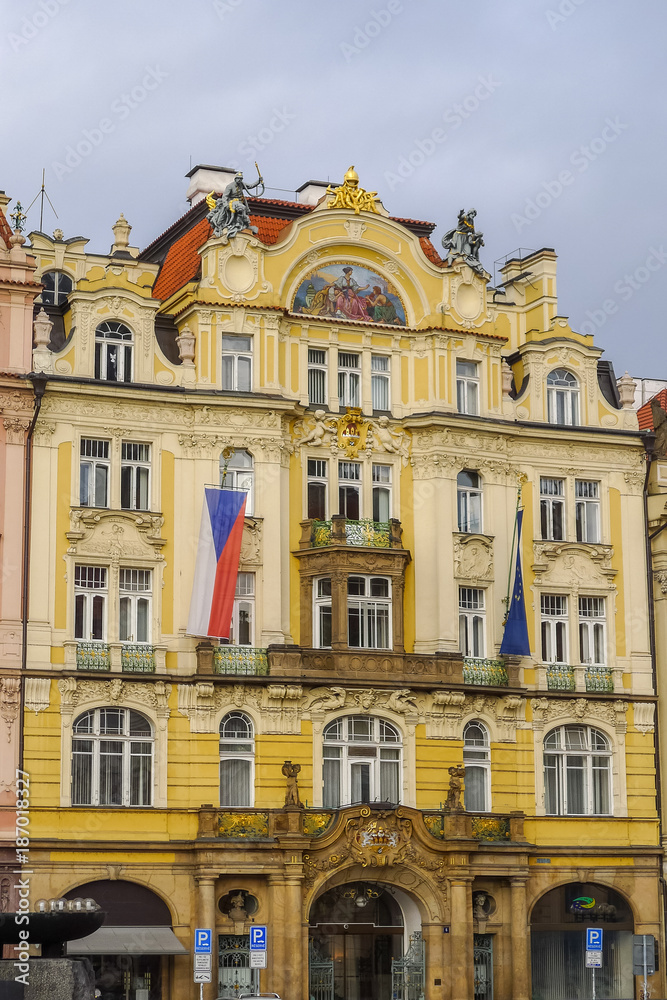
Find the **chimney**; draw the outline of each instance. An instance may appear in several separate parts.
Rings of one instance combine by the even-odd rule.
[[[309,180],[296,189],[297,198],[298,202],[309,205],[317,205],[326,194],[327,187],[334,189],[341,185],[331,182]]]
[[[228,184],[232,182],[237,171],[233,168],[208,165],[196,165],[185,176],[189,178],[190,182],[186,193],[186,197],[192,207],[212,192],[221,194]]]

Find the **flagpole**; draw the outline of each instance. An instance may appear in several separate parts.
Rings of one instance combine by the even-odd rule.
[[[527,478],[526,474],[520,473],[517,478],[518,479],[517,488],[517,497],[515,511],[513,535],[509,564],[508,573],[507,596],[504,600],[506,604],[506,612],[502,624],[503,628],[506,625],[509,615],[512,572],[514,561],[514,553],[517,531],[517,515],[521,506],[522,496],[522,487]]]

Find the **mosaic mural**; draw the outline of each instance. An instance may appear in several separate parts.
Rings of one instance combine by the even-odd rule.
[[[302,282],[297,291],[292,308],[292,312],[327,318],[352,320],[402,326],[406,325],[405,311],[393,285],[385,278],[373,271],[361,266],[342,263],[330,263],[312,271]]]

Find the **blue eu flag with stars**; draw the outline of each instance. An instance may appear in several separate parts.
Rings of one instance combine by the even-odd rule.
[[[523,510],[519,509],[517,513],[517,547],[514,586],[500,651],[500,655],[530,655],[521,564],[521,548],[520,544]]]

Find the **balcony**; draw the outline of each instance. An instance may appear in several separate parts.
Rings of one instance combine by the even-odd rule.
[[[82,641],[77,641],[76,646],[76,670],[101,671],[110,671],[111,667],[110,656],[110,649],[109,644],[103,642],[93,641],[86,642]]]
[[[584,675],[585,681],[585,688],[587,692],[594,692],[613,693],[614,689],[614,681],[612,669],[608,667],[597,665],[599,666],[586,666]]]
[[[213,672],[217,674],[228,675],[257,676],[265,676],[269,674],[269,668],[267,652],[267,648],[257,648],[248,646],[223,644],[212,647],[213,655]]]
[[[121,650],[121,668],[123,672],[138,673],[151,673],[155,672],[155,650],[152,645],[144,644],[135,644],[123,643]]]
[[[547,685],[547,690],[576,691],[576,684],[575,671],[573,666],[565,664],[554,663],[545,665]]]
[[[311,519],[301,522],[302,532],[300,548],[319,548],[340,545],[387,549],[402,548],[402,528],[399,520],[395,519],[385,522],[378,522],[368,519],[355,520],[347,519],[340,515],[335,515],[329,520],[317,520]]]
[[[464,683],[473,685],[501,687],[509,685],[509,679],[504,660],[467,657],[463,657],[463,675]]]

